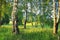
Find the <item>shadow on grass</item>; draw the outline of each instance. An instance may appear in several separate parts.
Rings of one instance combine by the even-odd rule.
[[[11,31],[13,30],[11,28],[4,28],[4,27],[3,28],[0,28],[0,40],[57,40],[57,36],[55,36],[52,34],[52,30],[45,30],[43,29],[44,31],[37,31],[38,29],[31,30],[31,29],[20,29],[20,34],[16,35],[15,34],[12,34],[12,32]],[[39,30],[41,30],[39,29]],[[31,30],[31,31],[30,30]]]

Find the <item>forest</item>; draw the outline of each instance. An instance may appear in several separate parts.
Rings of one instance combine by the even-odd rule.
[[[0,0],[0,40],[60,40],[60,0]]]

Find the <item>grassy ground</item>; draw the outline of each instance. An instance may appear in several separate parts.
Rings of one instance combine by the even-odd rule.
[[[0,27],[0,40],[58,40],[58,36],[57,35],[53,35],[52,29],[50,28],[46,29],[46,28],[41,29],[43,28],[28,28],[27,26],[27,29],[23,29],[23,27],[19,27],[20,31],[20,34],[16,35],[12,33],[12,29],[11,25],[2,25],[4,26]],[[58,33],[59,35],[60,33],[60,32]]]

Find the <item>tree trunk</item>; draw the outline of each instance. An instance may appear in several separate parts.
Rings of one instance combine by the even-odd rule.
[[[12,12],[12,16],[13,28],[13,33],[14,33],[18,34],[19,32],[18,25],[18,21],[17,10],[18,0],[14,0],[13,8]]]
[[[56,22],[56,33],[59,33],[57,32],[58,30],[59,21],[60,11],[59,13],[60,9],[60,6],[58,8],[58,16]],[[59,4],[60,1],[60,0],[59,0],[58,4],[60,5],[60,2]]]
[[[55,0],[53,0],[53,4],[54,16],[54,23],[53,28],[54,26],[53,31],[54,32],[52,33],[57,34],[58,30],[59,20],[59,8],[58,11],[58,17],[55,16],[57,16],[55,12]]]
[[[24,25],[24,29],[26,29],[26,20],[25,18]]]
[[[1,14],[2,4],[2,0],[0,2],[0,28],[1,26]]]
[[[55,35],[57,31],[56,28],[57,24],[56,26],[56,18],[57,20],[56,16],[55,7],[55,0],[53,0],[53,6],[54,14],[53,12],[54,17],[54,21],[53,28],[53,32]]]
[[[58,30],[59,21],[60,13],[60,0],[58,2],[59,7],[58,5],[58,16],[56,26],[56,34]]]
[[[0,28],[1,26],[1,4],[0,6]]]
[[[27,19],[27,8],[26,10],[26,17],[24,23],[24,29],[26,29],[26,25]]]
[[[27,19],[27,2],[25,2],[25,8],[26,16],[24,22],[24,29],[26,29],[26,25]]]
[[[56,33],[58,33],[58,27],[59,23],[56,23]]]

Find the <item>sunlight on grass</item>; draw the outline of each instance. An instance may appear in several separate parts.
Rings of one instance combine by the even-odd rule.
[[[53,33],[53,29],[48,27],[49,28],[36,28],[38,27],[24,29],[25,28],[21,25],[19,26],[20,34],[16,35],[12,33],[12,25],[2,25],[4,26],[0,27],[0,40],[57,40],[57,35],[54,36]],[[60,34],[60,29],[59,32],[58,34]],[[28,26],[26,27],[30,27],[32,26]]]

